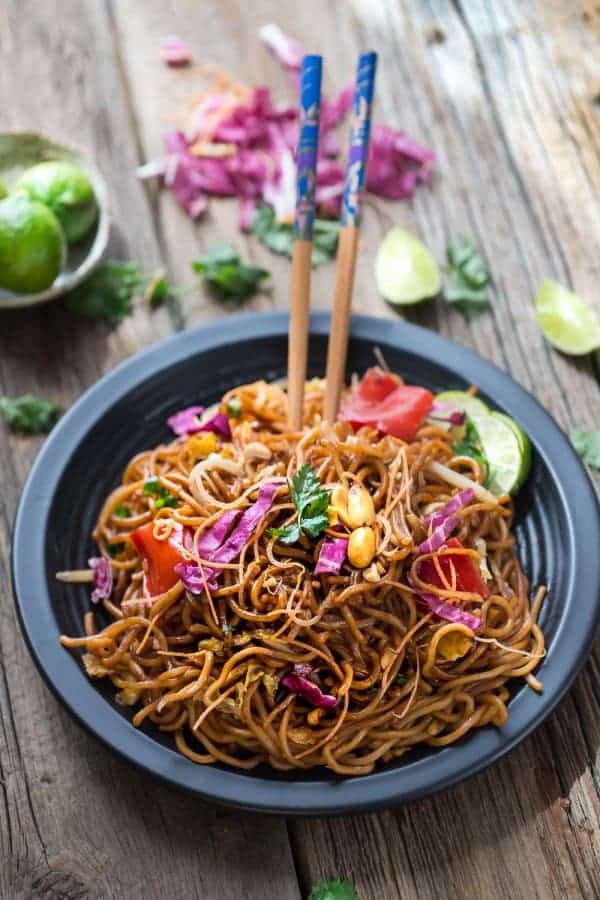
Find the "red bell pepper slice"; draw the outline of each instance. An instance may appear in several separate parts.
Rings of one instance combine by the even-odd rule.
[[[179,579],[174,570],[175,565],[185,561],[183,550],[185,538],[185,531],[179,523],[174,524],[172,532],[167,540],[158,540],[154,535],[154,523],[150,522],[146,525],[141,526],[131,533],[131,538],[142,559],[144,575],[144,594],[150,598],[164,593],[174,586]]]
[[[350,423],[355,428],[366,425],[376,428],[380,433],[392,435],[406,441],[412,440],[433,405],[434,395],[423,387],[400,384],[393,375],[377,369],[370,369],[342,406],[339,418]]]
[[[439,566],[445,577],[448,584],[452,584],[453,578],[452,566],[456,574],[456,592],[475,593],[486,599],[489,595],[489,590],[478,568],[469,556],[462,554],[442,553],[438,558]],[[442,583],[433,558],[429,558],[420,563],[418,570],[418,576],[422,581],[439,588],[447,590],[447,585]],[[441,549],[464,549],[462,543],[456,538],[449,538]]]

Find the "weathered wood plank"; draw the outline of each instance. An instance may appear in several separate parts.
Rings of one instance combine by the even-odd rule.
[[[0,423],[0,840],[0,898],[45,898],[183,896],[188,897],[263,898],[276,878],[280,897],[298,900],[298,891],[284,823],[208,808],[170,791],[116,759],[84,733],[57,704],[36,673],[19,632],[9,585],[9,536],[20,487],[39,443],[10,435]],[[113,255],[140,259],[150,270],[161,258],[160,236],[144,191],[131,175],[138,161],[131,111],[120,74],[110,20],[102,3],[26,2],[3,3],[0,12],[0,116],[3,128],[40,129],[65,142],[71,141],[89,151],[109,180],[114,221]],[[0,325],[0,394],[41,393],[69,405],[81,391],[120,359],[172,330],[168,311],[150,315],[141,309],[114,332],[71,316],[56,303],[43,309],[2,314]]]
[[[531,296],[542,277],[553,277],[572,284],[594,303],[599,264],[596,253],[599,117],[590,100],[599,87],[594,67],[600,18],[594,6],[551,2],[410,0],[339,4],[310,0],[289,10],[271,0],[223,5],[113,2],[109,18],[93,3],[71,16],[51,5],[25,7],[13,1],[0,28],[0,52],[25,79],[44,74],[39,92],[12,91],[0,80],[10,124],[45,121],[63,135],[69,117],[73,135],[99,152],[114,185],[117,220],[127,224],[127,251],[153,263],[162,257],[182,286],[190,283],[189,262],[211,240],[228,239],[275,272],[273,295],[256,298],[249,307],[286,306],[289,266],[236,232],[234,203],[214,203],[207,222],[192,226],[168,194],[145,193],[130,176],[138,156],[154,157],[175,110],[195,90],[196,78],[163,69],[158,60],[158,40],[174,31],[189,38],[199,63],[217,62],[248,83],[269,82],[281,96],[291,96],[278,68],[254,37],[260,24],[275,20],[326,57],[327,84],[338,89],[352,77],[357,50],[370,45],[381,51],[377,101],[380,118],[400,125],[440,154],[439,172],[431,189],[421,189],[410,206],[368,202],[357,278],[356,309],[394,316],[373,290],[372,261],[380,236],[394,222],[420,232],[441,260],[448,239],[464,232],[473,234],[490,260],[495,278],[493,311],[470,324],[439,302],[410,311],[406,317],[450,335],[508,370],[539,397],[565,427],[598,425],[598,368],[592,359],[574,364],[546,347],[532,319]],[[115,761],[71,724],[39,684],[16,633],[11,603],[3,596],[0,644],[6,677],[0,715],[5,809],[12,822],[0,850],[12,860],[10,875],[51,896],[159,896],[167,886],[186,896],[298,896],[287,844],[279,823],[215,811],[202,811]],[[600,846],[597,755],[600,736],[598,652],[553,718],[510,757],[466,785],[403,810],[353,818],[289,823],[292,847],[303,893],[319,878],[352,876],[364,898],[593,897],[600,893]],[[5,391],[43,387],[67,401],[123,354],[170,328],[167,314],[136,316],[111,336],[50,310],[32,314],[36,322],[12,314],[0,336],[0,383]],[[5,464],[7,489],[0,500],[4,537],[33,444],[12,438]],[[183,299],[172,315],[175,327],[223,312],[199,289]],[[326,308],[333,288],[332,266],[315,273],[314,304]],[[67,91],[62,110],[51,102],[59,87]],[[72,799],[86,785],[88,805]],[[146,855],[154,861],[151,878],[146,873]]]

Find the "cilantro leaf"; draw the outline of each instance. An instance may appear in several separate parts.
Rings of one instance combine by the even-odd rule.
[[[446,301],[453,304],[468,318],[478,314],[489,305],[488,287],[490,282],[490,273],[484,258],[477,252],[471,237],[462,237],[447,246],[447,257],[449,265],[450,279],[444,293]]]
[[[116,507],[114,511],[114,515],[119,518],[125,518],[131,515],[129,508],[122,504]]]
[[[465,421],[465,432],[461,440],[453,444],[453,450],[456,456],[467,456],[472,458],[477,461],[483,470],[486,480],[489,473],[489,467],[487,459],[484,453],[480,438],[476,426],[468,416]]]
[[[328,493],[322,489],[318,476],[306,462],[292,479],[289,486],[292,500],[298,512],[298,520],[283,527],[271,529],[270,534],[281,538],[283,543],[290,544],[298,541],[302,532],[306,533],[311,537],[316,538],[328,525],[327,509],[329,502]]]
[[[112,326],[116,326],[128,315],[132,312],[132,299],[136,292],[143,284],[145,279],[140,265],[136,262],[125,262],[109,260],[96,268],[94,272],[67,296],[67,306],[70,311],[82,315],[103,320]]]
[[[586,431],[580,428],[576,428],[571,433],[571,440],[577,452],[588,465],[600,470],[600,429]]]
[[[272,536],[280,537],[282,543],[289,544],[296,543],[300,537],[301,532],[298,522],[294,523],[291,523],[283,527],[270,529],[269,534]]]
[[[228,416],[232,418],[240,418],[242,414],[242,404],[240,398],[236,395],[232,395],[228,400],[226,404],[226,411]]]
[[[334,880],[336,881],[321,882],[313,886],[309,895],[308,900],[358,900],[358,895],[354,886],[349,880]]]
[[[176,292],[168,280],[165,271],[160,269],[149,279],[144,291],[144,299],[151,309],[157,309],[168,300],[175,296]]]
[[[159,510],[165,507],[176,507],[179,501],[160,483],[158,478],[154,476],[144,480],[143,491],[144,495],[150,495],[155,497],[155,509]]]
[[[287,256],[291,258],[294,239],[293,225],[286,223],[277,223],[274,211],[269,205],[263,205],[257,210],[252,227],[253,231],[261,243],[275,253]],[[336,254],[339,232],[339,223],[334,221],[315,219],[313,232],[312,267],[324,264]]]
[[[122,541],[117,543],[109,543],[105,544],[105,548],[110,557],[113,558],[117,556],[124,550],[125,545]]]
[[[45,400],[28,394],[16,398],[0,397],[0,413],[5,419],[11,431],[31,434],[40,434],[49,432],[56,422],[62,411],[61,407],[52,401]]]
[[[233,247],[227,244],[218,244],[210,247],[206,256],[200,258],[192,263],[192,269],[202,275],[207,285],[220,300],[238,303],[255,294],[260,286],[260,282],[269,277],[271,273],[267,270],[251,265],[242,262],[240,257]]]

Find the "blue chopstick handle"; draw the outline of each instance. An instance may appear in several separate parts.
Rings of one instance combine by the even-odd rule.
[[[296,205],[294,227],[295,237],[304,240],[312,240],[315,210],[316,174],[318,147],[319,121],[320,112],[322,69],[322,57],[318,55],[306,55],[302,61],[300,84],[300,129],[297,156]]]
[[[361,195],[364,187],[368,157],[372,104],[377,61],[377,54],[372,52],[361,54],[358,61],[355,92],[353,103],[349,154],[347,164],[340,220],[342,226],[358,226],[360,219],[360,207]]]

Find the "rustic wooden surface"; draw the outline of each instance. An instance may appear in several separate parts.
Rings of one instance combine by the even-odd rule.
[[[0,5],[0,129],[37,129],[88,150],[110,181],[113,218],[112,254],[141,260],[150,269],[162,260],[179,284],[190,284],[189,261],[213,239],[234,237],[243,252],[273,269],[275,289],[248,304],[254,309],[286,305],[289,264],[236,234],[234,203],[213,203],[207,222],[192,226],[169,196],[141,186],[132,175],[135,165],[155,155],[177,109],[193,91],[194,80],[163,68],[156,57],[159,38],[174,31],[190,39],[197,61],[219,63],[249,83],[268,83],[288,94],[278,67],[256,40],[259,25],[276,21],[326,57],[326,85],[338,88],[350,78],[358,49],[372,46],[380,51],[377,114],[438,151],[440,161],[433,187],[421,189],[411,205],[368,202],[357,278],[356,307],[374,314],[392,315],[373,290],[372,256],[388,225],[399,222],[421,233],[440,259],[447,239],[463,231],[474,235],[491,262],[495,277],[492,311],[470,324],[438,302],[409,313],[410,319],[447,334],[500,364],[537,395],[563,426],[599,426],[598,360],[571,361],[550,350],[532,320],[531,297],[542,277],[554,277],[585,294],[599,311],[600,76],[598,70],[600,6],[573,0],[307,0],[303,3],[172,0],[4,0]],[[515,752],[484,774],[436,798],[377,815],[300,821],[246,815],[203,806],[162,786],[117,759],[87,736],[62,710],[38,677],[19,632],[9,584],[10,530],[21,486],[39,442],[12,436],[0,424],[0,898],[198,898],[299,900],[319,878],[351,877],[362,900],[445,898],[592,898],[600,895],[598,748],[600,741],[600,657],[595,653],[556,714]],[[121,359],[173,331],[223,313],[198,290],[172,308],[149,315],[141,309],[115,331],[69,316],[58,303],[35,311],[3,313],[0,319],[0,395],[37,391],[67,404]],[[319,269],[314,280],[315,305],[327,307],[333,286],[332,266]]]

